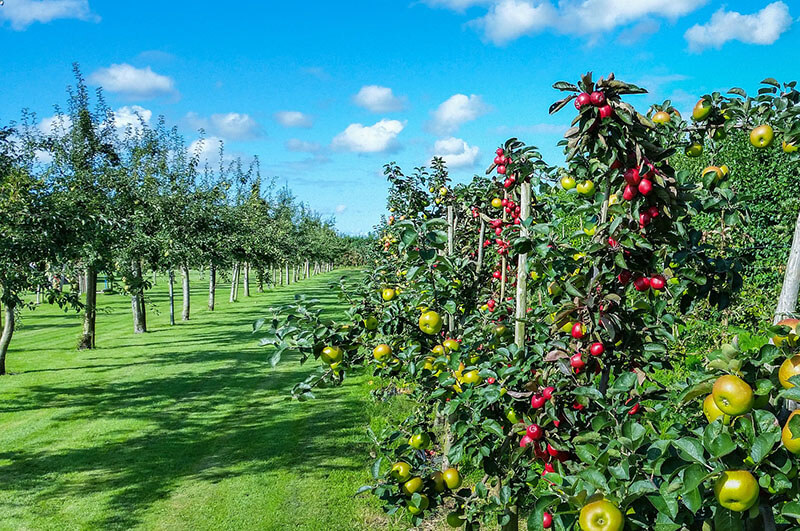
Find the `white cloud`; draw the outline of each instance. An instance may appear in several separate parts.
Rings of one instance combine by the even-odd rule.
[[[535,5],[525,0],[504,0],[492,6],[487,15],[472,22],[473,25],[482,29],[486,39],[498,45],[503,45],[524,35],[540,31],[553,24],[557,16],[555,8],[547,2]]]
[[[391,88],[374,85],[363,86],[353,99],[357,105],[376,113],[401,111],[405,105],[404,99],[394,95]]]
[[[41,132],[47,135],[54,134],[64,134],[72,127],[72,119],[67,115],[55,115],[53,116],[42,119],[39,124],[39,128]]]
[[[456,11],[461,12],[470,7],[477,5],[481,5],[489,3],[489,0],[423,0],[424,3],[432,7],[440,7],[450,9]]]
[[[336,206],[335,211],[336,214],[340,214],[346,211],[347,209],[347,205],[341,204],[340,204]]]
[[[184,120],[194,129],[202,129],[213,136],[217,136],[231,140],[250,140],[261,136],[261,128],[257,121],[248,114],[231,112],[231,113],[214,114],[207,118],[199,115],[193,112],[188,112]]]
[[[522,36],[549,30],[570,35],[597,35],[638,21],[647,17],[656,17],[674,19],[685,15],[704,5],[709,0],[558,0],[494,0],[485,15],[469,23],[481,30],[486,40],[498,45],[503,45]],[[435,0],[426,3],[461,11],[467,6],[479,3],[466,0]],[[654,20],[645,25],[634,29],[634,35],[628,35],[628,41],[642,37],[642,32],[651,31],[657,26]]]
[[[791,25],[793,21],[787,5],[781,1],[771,3],[755,14],[745,15],[722,8],[715,12],[709,22],[703,25],[697,24],[686,31],[685,36],[691,50],[697,52],[707,48],[721,48],[727,41],[736,40],[750,44],[768,45],[774,43]]]
[[[285,127],[300,128],[310,128],[313,124],[313,120],[310,116],[298,111],[280,111],[275,114],[275,118],[279,123]]]
[[[315,153],[319,152],[321,148],[320,144],[313,142],[309,142],[294,138],[291,138],[286,143],[286,147],[289,151],[298,152]]]
[[[156,73],[149,66],[145,68],[137,68],[126,63],[114,64],[107,68],[102,68],[89,75],[89,81],[101,86],[107,91],[120,94],[129,98],[148,99],[177,93],[174,80],[169,77]]]
[[[114,112],[114,119],[116,127],[122,130],[129,128],[133,131],[137,131],[141,127],[141,123],[149,124],[152,117],[152,111],[136,105],[126,106],[121,107]]]
[[[191,156],[197,155],[201,164],[217,164],[220,160],[219,154],[220,150],[220,144],[224,140],[218,137],[211,136],[207,138],[201,138],[197,139],[190,144],[188,151]]]
[[[441,135],[450,134],[456,131],[463,123],[474,120],[489,111],[489,107],[485,104],[480,96],[474,95],[467,96],[463,94],[457,94],[452,96],[438,107],[432,114],[431,122],[428,124],[428,128],[435,133]]]
[[[396,138],[405,126],[405,122],[384,119],[371,126],[365,126],[359,123],[351,124],[341,133],[333,139],[332,146],[337,149],[360,153],[375,153],[391,151],[397,147]]]
[[[9,0],[0,9],[0,21],[8,20],[14,30],[23,30],[35,22],[46,23],[59,19],[75,19],[98,22],[100,18],[91,12],[88,0]]]
[[[475,165],[480,149],[476,146],[470,146],[463,140],[458,138],[450,137],[444,139],[436,140],[434,147],[434,155],[443,158],[450,168],[470,167]]]

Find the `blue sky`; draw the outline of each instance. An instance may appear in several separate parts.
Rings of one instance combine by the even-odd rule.
[[[799,7],[791,1],[622,0],[454,0],[258,2],[63,0],[6,0],[0,11],[0,68],[3,84],[0,96],[0,124],[17,119],[23,106],[36,112],[45,127],[55,104],[65,102],[65,88],[71,81],[71,63],[77,60],[92,85],[103,84],[110,105],[123,117],[135,110],[152,120],[159,114],[181,127],[189,143],[197,139],[200,126],[214,139],[224,139],[228,153],[260,157],[264,175],[288,184],[299,198],[324,215],[335,216],[340,230],[355,234],[369,231],[384,212],[387,187],[381,173],[384,162],[396,161],[407,170],[426,164],[435,153],[448,158],[455,181],[466,181],[490,164],[495,147],[511,135],[539,147],[550,163],[563,160],[556,145],[572,116],[569,110],[550,118],[546,109],[560,95],[550,88],[554,80],[571,80],[590,69],[598,76],[613,71],[619,78],[646,86],[652,93],[631,99],[640,108],[670,97],[685,112],[703,93],[739,86],[752,91],[764,76],[786,81],[799,78],[795,56],[800,48]],[[207,143],[210,158],[216,147]]]

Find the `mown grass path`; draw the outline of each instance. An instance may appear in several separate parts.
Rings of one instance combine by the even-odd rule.
[[[149,334],[133,336],[129,299],[119,295],[99,295],[98,350],[78,352],[74,348],[80,328],[79,317],[47,306],[25,313],[8,355],[11,376],[0,378],[0,529],[351,529],[384,528],[389,524],[370,497],[352,497],[357,488],[368,481],[369,446],[364,433],[371,411],[365,375],[347,380],[343,388],[319,390],[316,401],[301,403],[284,401],[289,388],[313,368],[288,359],[275,370],[269,369],[265,350],[251,333],[251,323],[269,307],[303,293],[321,299],[332,316],[344,309],[327,283],[344,273],[340,270],[229,304],[226,285],[219,286],[217,311],[206,311],[207,284],[198,278],[193,281],[193,320],[168,326],[166,285],[162,280],[153,290],[153,302],[161,313],[148,315]]]

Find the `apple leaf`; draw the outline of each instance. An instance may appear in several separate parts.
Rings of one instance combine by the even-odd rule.
[[[762,84],[767,84],[780,89],[780,85],[778,81],[773,78],[767,78],[761,81]]]
[[[704,452],[703,445],[700,440],[692,437],[684,437],[684,438],[672,441],[673,446],[684,453],[690,459],[701,464],[705,464]]]
[[[577,97],[577,96],[573,94],[561,100],[552,104],[549,109],[549,114],[553,114],[559,111],[565,107],[569,102]]]
[[[740,96],[746,98],[747,96],[746,92],[742,89],[737,87],[735,87],[728,90],[728,94],[732,94]]]
[[[773,449],[777,441],[781,437],[772,433],[765,433],[756,437],[756,438],[751,448],[750,455],[757,464],[761,462]]]
[[[717,506],[714,518],[714,529],[729,531],[744,531],[744,524],[739,513],[734,513],[724,508]]]
[[[791,502],[784,504],[781,510],[781,515],[787,519],[800,519],[800,502]]]
[[[553,88],[562,91],[567,91],[578,92],[580,89],[574,84],[568,82],[560,81],[553,84]]]

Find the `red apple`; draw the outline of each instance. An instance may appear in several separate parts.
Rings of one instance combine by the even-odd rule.
[[[665,278],[661,275],[656,275],[650,278],[650,287],[655,290],[663,290],[665,286]]]
[[[639,222],[641,228],[645,227],[649,225],[651,221],[651,216],[646,212],[642,212],[639,217]]]
[[[600,91],[595,91],[590,94],[590,102],[595,106],[601,106],[605,104],[606,100],[604,93]]]
[[[585,362],[584,362],[580,353],[575,353],[570,359],[570,365],[575,369],[579,371],[586,366]]]
[[[625,181],[630,185],[637,186],[641,180],[640,172],[639,172],[638,168],[630,168],[625,172],[624,177]]]
[[[601,119],[610,118],[613,114],[613,110],[611,106],[606,104],[606,105],[601,106],[599,109],[599,115]]]
[[[649,195],[653,188],[651,181],[647,179],[642,179],[638,186],[638,190],[641,194],[645,196]]]
[[[575,105],[576,109],[580,110],[583,106],[591,103],[591,96],[587,93],[580,93],[575,100]]]
[[[633,281],[634,286],[636,290],[641,292],[646,291],[650,288],[650,281],[647,277],[641,276],[637,276]]]
[[[544,434],[544,430],[540,426],[536,424],[532,424],[527,427],[526,431],[526,435],[533,440],[538,440],[542,438]]]
[[[524,435],[521,439],[519,445],[521,448],[525,448],[534,441],[527,435]]]
[[[580,339],[584,336],[585,332],[585,326],[580,322],[576,322],[571,329],[571,333],[572,337],[576,339]]]
[[[657,206],[650,206],[647,211],[651,218],[657,218],[660,214],[659,210]]]
[[[631,272],[628,270],[623,270],[617,277],[619,282],[623,285],[627,285],[630,281],[632,276]]]
[[[547,399],[544,398],[543,395],[538,394],[534,394],[531,399],[531,405],[534,409],[538,409],[544,406],[546,402]]]
[[[503,148],[499,148],[496,150],[496,154],[499,156],[501,156],[505,153],[504,152]]]
[[[638,193],[638,192],[637,188],[631,185],[627,185],[624,190],[623,193],[623,199],[627,201],[629,201],[635,198]]]
[[[594,342],[590,347],[590,354],[594,356],[598,356],[602,355],[605,351],[604,345],[603,344],[599,342]]]
[[[547,387],[543,389],[542,394],[543,398],[546,400],[550,400],[555,389],[554,387]]]
[[[497,168],[497,172],[500,174],[505,174],[506,172],[506,167],[503,165],[499,165]]]

